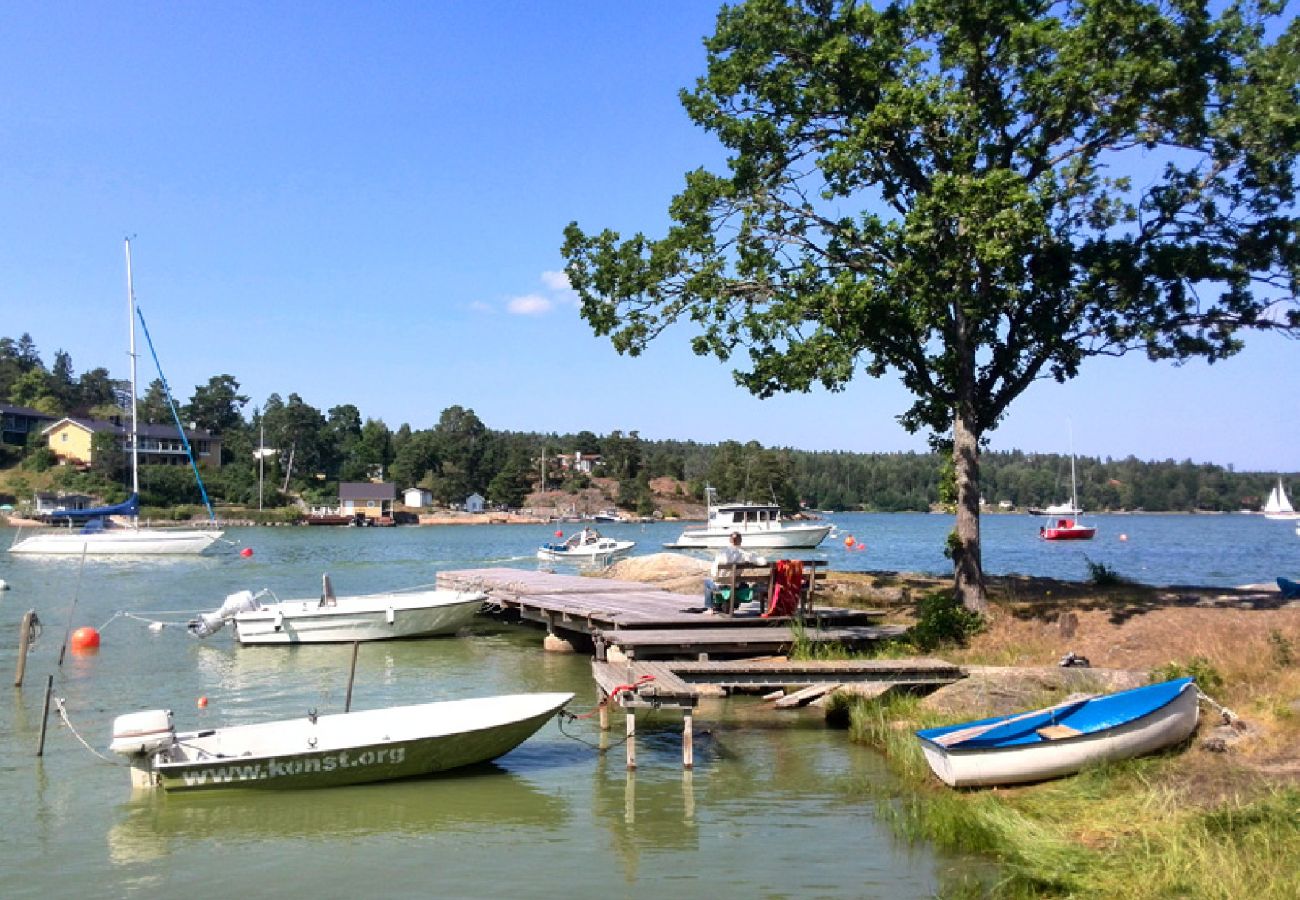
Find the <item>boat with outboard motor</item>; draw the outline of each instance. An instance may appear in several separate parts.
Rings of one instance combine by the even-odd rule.
[[[177,733],[169,710],[153,710],[121,715],[115,720],[110,750],[129,759],[134,788],[173,791],[225,789],[290,789],[338,786],[420,776],[484,762],[500,757],[531,737],[574,697],[573,693],[529,693],[445,701],[325,715],[309,713],[306,717]]]
[[[418,588],[410,590],[335,597],[328,575],[324,575],[320,598],[280,601],[267,589],[256,593],[246,590],[229,595],[219,609],[199,616],[188,624],[190,634],[206,638],[231,621],[239,644],[330,643],[424,637],[454,634],[480,611],[488,595],[481,592]]]
[[[636,545],[634,541],[618,540],[604,536],[598,530],[588,527],[574,534],[567,540],[544,544],[537,550],[537,557],[543,561],[556,562],[573,562],[582,564],[605,563],[615,558],[629,553]]]

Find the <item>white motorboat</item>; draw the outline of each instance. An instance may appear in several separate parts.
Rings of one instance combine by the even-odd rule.
[[[742,534],[742,544],[746,550],[809,549],[817,547],[831,531],[832,524],[816,522],[788,522],[784,520],[780,507],[775,504],[741,503],[716,504],[714,488],[706,488],[708,503],[708,517],[704,528],[689,528],[683,531],[676,542],[664,545],[671,549],[726,548],[733,531]]]
[[[203,615],[189,623],[189,632],[200,637],[206,637],[221,629],[227,621],[232,622],[239,644],[330,643],[424,637],[453,634],[478,614],[488,596],[484,593],[435,589],[402,591],[335,597],[326,575],[321,598],[279,601],[270,591],[242,591],[229,595],[218,610]]]
[[[984,786],[1032,782],[1073,774],[1091,763],[1136,757],[1183,742],[1197,728],[1199,693],[1193,679],[1183,678],[1106,695],[1086,697],[1030,712],[916,731],[928,764],[940,780],[953,787]]]
[[[505,754],[535,733],[573,698],[573,693],[532,693],[436,702],[218,728],[176,734],[170,711],[154,710],[119,716],[114,723],[111,750],[130,759],[133,787],[173,791],[224,789],[289,789],[337,786],[419,776],[489,761]]]
[[[555,562],[573,562],[581,564],[603,563],[628,553],[635,547],[635,542],[610,538],[602,535],[594,529],[586,528],[572,536],[567,541],[544,544],[537,550],[537,556],[540,560]]]
[[[136,306],[132,281],[130,243],[128,239],[126,249],[131,399],[131,423],[129,435],[132,492],[127,501],[116,506],[99,509],[56,512],[52,517],[67,521],[68,526],[22,537],[21,531],[13,544],[8,548],[11,553],[41,555],[163,555],[202,553],[218,541],[223,533],[216,529],[141,528],[138,521],[139,493],[139,435],[137,431],[137,379],[135,322]]]

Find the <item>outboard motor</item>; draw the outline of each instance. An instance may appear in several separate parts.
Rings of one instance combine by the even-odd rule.
[[[261,608],[257,596],[250,591],[244,590],[228,595],[220,608],[212,613],[204,613],[188,623],[187,629],[190,634],[200,638],[205,638],[219,631],[227,621],[234,618],[238,613],[252,611]]]
[[[171,711],[167,710],[150,710],[118,716],[114,721],[112,742],[109,747],[110,751],[127,757],[131,765],[133,787],[146,788],[156,786],[150,762],[153,756],[172,747],[176,740]]]

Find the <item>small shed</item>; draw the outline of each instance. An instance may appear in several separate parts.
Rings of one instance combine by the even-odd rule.
[[[477,493],[473,493],[466,498],[464,505],[466,511],[472,513],[482,513],[484,509],[485,498]]]
[[[345,515],[362,515],[369,519],[378,519],[391,517],[396,494],[395,486],[391,483],[349,482],[341,482],[339,486],[340,512]]]
[[[421,488],[412,487],[407,489],[403,492],[403,502],[406,507],[411,508],[424,508],[432,505],[432,495],[429,490]]]

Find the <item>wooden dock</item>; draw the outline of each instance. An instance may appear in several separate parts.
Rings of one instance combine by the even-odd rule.
[[[616,705],[626,714],[627,766],[635,769],[635,715],[638,710],[673,709],[683,713],[683,766],[690,768],[693,763],[693,716],[704,686],[712,693],[740,690],[777,691],[779,695],[771,698],[777,710],[799,707],[841,689],[874,697],[894,688],[930,688],[952,683],[966,676],[959,666],[933,658],[912,659],[808,661],[764,660],[647,662],[629,660],[624,662],[592,661],[592,671],[600,696],[600,729],[609,730],[609,708]]]
[[[626,716],[628,768],[636,768],[635,721],[637,710],[668,709],[683,713],[683,766],[693,766],[693,716],[702,695],[742,691],[778,691],[773,697],[775,708],[793,708],[841,689],[874,696],[896,687],[925,688],[951,683],[966,676],[960,668],[937,659],[806,661],[715,658],[785,654],[797,642],[808,644],[834,643],[852,649],[903,634],[903,627],[875,624],[882,612],[813,606],[799,619],[762,617],[758,614],[704,615],[702,595],[668,592],[643,583],[511,568],[440,571],[436,583],[441,589],[482,591],[489,596],[488,606],[503,616],[544,625],[549,633],[572,644],[577,639],[589,642],[594,652],[592,671],[600,697],[599,722],[602,732],[609,730],[609,710],[617,706]]]
[[[674,593],[636,582],[508,568],[443,571],[436,578],[440,588],[484,591],[501,613],[544,625],[550,633],[571,641],[576,637],[591,641],[598,657],[604,658],[606,648],[615,648],[631,659],[768,655],[787,652],[798,640],[813,644],[835,643],[852,649],[901,635],[902,627],[875,624],[882,612],[816,606],[800,623],[787,618],[764,618],[754,613],[729,616],[704,615],[701,595]]]

